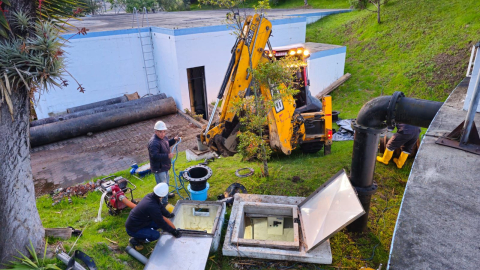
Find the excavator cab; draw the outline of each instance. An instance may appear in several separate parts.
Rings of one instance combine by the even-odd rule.
[[[309,85],[307,59],[310,55],[309,51],[305,48],[303,44],[296,44],[289,46],[275,47],[270,51],[265,51],[265,55],[273,60],[273,58],[280,59],[287,56],[296,57],[304,61],[304,64],[297,73],[295,81],[296,86],[299,91],[294,97],[295,103],[295,108],[293,118],[297,121],[303,123],[293,135],[300,133],[303,136],[297,136],[298,140],[290,142],[292,146],[300,146],[303,152],[308,153],[316,153],[324,147],[325,154],[329,154],[332,142],[332,112],[331,96],[326,96],[320,100],[310,94]]]

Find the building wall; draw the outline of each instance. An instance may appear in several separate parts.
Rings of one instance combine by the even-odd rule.
[[[70,107],[77,106],[120,96],[124,94],[138,92],[141,96],[147,93],[145,74],[143,70],[143,61],[137,29],[133,31],[115,31],[115,33],[104,33],[100,36],[95,36],[95,33],[88,33],[89,38],[81,38],[84,36],[76,36],[70,40],[66,52],[67,64],[66,68],[85,89],[85,93],[81,93],[77,90],[78,86],[72,78],[65,76],[68,81],[69,85],[61,89],[56,88],[48,93],[43,93],[35,108],[39,119],[48,117],[50,113],[61,113]]]
[[[164,31],[166,29],[152,28],[152,36],[154,47],[155,63],[156,67],[157,81],[158,89],[160,93],[164,93],[168,96],[172,97],[176,101],[178,109],[180,107],[182,95],[180,91],[180,87],[178,75],[177,49],[176,48],[175,38],[172,32]]]
[[[227,67],[231,57],[231,49],[233,46],[236,38],[226,26],[210,26],[194,28],[174,30],[172,38],[175,40],[175,49],[179,87],[174,94],[164,91],[162,87],[160,90],[175,98],[179,109],[189,108],[190,104],[190,99],[188,87],[187,69],[200,66],[205,66],[205,75],[207,98],[207,102],[210,103],[215,101],[224,78]],[[306,25],[305,18],[289,18],[273,21],[273,35],[270,41],[273,46],[282,46],[294,43],[305,43]],[[164,74],[158,72],[160,82]],[[161,28],[153,31],[162,31]],[[170,66],[173,71],[174,65]]]
[[[120,96],[127,93],[138,92],[141,97],[148,93],[141,47],[137,29],[122,30],[90,33],[85,36],[77,36],[73,37],[67,49],[68,69],[82,85],[85,89],[86,93],[79,93],[76,85],[71,79],[69,85],[63,89],[57,89],[43,95],[36,107],[38,118],[45,118],[50,113],[62,113],[68,108]],[[169,29],[154,27],[141,29],[142,36],[148,35],[150,28],[152,34],[158,91],[174,98],[179,109],[189,108],[190,101],[187,76],[187,69],[200,66],[205,66],[207,102],[215,101],[231,56],[230,52],[236,38],[225,25],[181,29]],[[343,75],[345,53],[341,55],[329,56],[325,59],[321,59],[324,55],[312,55],[309,69],[311,81],[311,89],[318,92]],[[272,21],[273,30],[270,42],[275,47],[305,42],[306,26],[307,19],[303,17],[293,17]]]
[[[344,73],[346,54],[346,46],[338,48],[322,51],[312,54],[308,61],[308,74],[310,82],[310,86],[309,88],[311,92],[314,96],[321,92],[324,89],[341,77]]]

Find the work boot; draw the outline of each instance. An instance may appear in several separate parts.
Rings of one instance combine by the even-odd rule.
[[[135,250],[139,251],[143,249],[143,241],[140,240],[135,238],[131,237],[129,241],[129,243]]]
[[[397,168],[401,169],[403,166],[409,155],[410,154],[402,151],[401,154],[398,159],[396,158],[393,159],[394,163],[397,165]]]
[[[387,149],[385,149],[385,151],[383,155],[383,157],[381,157],[377,156],[377,161],[378,161],[385,164],[385,165],[389,165],[388,164],[393,155],[393,151],[391,151]]]

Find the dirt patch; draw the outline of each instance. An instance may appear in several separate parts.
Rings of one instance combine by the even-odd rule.
[[[293,176],[292,178],[292,182],[297,183],[302,181],[300,177],[298,176]]]
[[[434,72],[433,77],[433,81],[446,81],[450,85],[455,85],[464,78],[465,66],[468,65],[468,60],[470,49],[472,48],[472,44],[470,44],[466,47],[461,49],[453,47],[449,49],[454,54],[449,54],[443,53],[435,56],[433,60],[435,64],[436,68],[436,72]]]
[[[419,71],[418,73],[421,78],[426,84],[429,87],[433,89],[437,88],[442,85],[449,86],[445,88],[446,93],[450,93],[451,89],[461,81],[465,76],[466,67],[468,63],[471,49],[473,44],[469,44],[465,47],[459,48],[453,46],[449,48],[449,53],[441,53],[434,56],[430,63],[433,65],[433,71],[431,74]]]

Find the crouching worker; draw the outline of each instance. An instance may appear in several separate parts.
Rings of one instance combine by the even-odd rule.
[[[171,234],[177,238],[181,236],[181,233],[177,230],[173,224],[168,218],[173,218],[174,214],[167,211],[161,202],[162,198],[168,195],[168,185],[165,183],[159,183],[154,188],[154,192],[147,194],[138,204],[135,208],[131,210],[128,218],[125,224],[127,234],[131,237],[129,242],[131,246],[137,250],[143,249],[143,243],[146,243],[154,241],[160,238],[160,233],[156,230],[160,229]]]
[[[404,124],[396,124],[397,129],[397,133],[392,136],[387,143],[385,151],[383,157],[377,157],[377,161],[378,161],[387,165],[392,157],[394,152],[398,147],[402,150],[401,154],[399,158],[392,159],[397,166],[397,168],[402,168],[406,160],[410,154],[414,146],[418,139],[421,129],[415,126]]]

